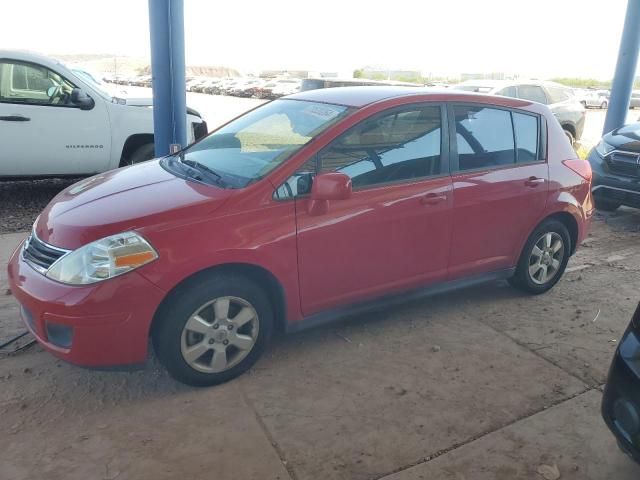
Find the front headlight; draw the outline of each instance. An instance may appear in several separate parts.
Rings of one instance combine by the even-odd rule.
[[[598,154],[602,157],[603,157],[605,156],[616,148],[605,142],[604,140],[600,140],[600,142],[596,145],[595,149]]]
[[[158,258],[158,254],[145,239],[135,232],[125,232],[95,241],[63,256],[52,265],[47,272],[45,276],[60,282],[73,285],[81,285],[94,283],[120,275],[133,270]]]

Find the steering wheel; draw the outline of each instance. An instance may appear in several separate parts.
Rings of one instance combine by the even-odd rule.
[[[47,90],[47,94],[53,89],[52,93],[49,96],[49,104],[53,104],[55,99],[59,96],[62,91],[62,86],[60,85],[56,85],[58,86],[53,86],[48,89],[50,90]]]

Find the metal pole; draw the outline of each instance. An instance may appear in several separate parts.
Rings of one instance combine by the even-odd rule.
[[[603,135],[624,125],[625,123],[633,86],[640,45],[640,0],[628,0],[626,13],[614,78],[612,84],[611,94],[604,126]]]
[[[184,147],[187,143],[186,98],[184,31],[184,0],[149,0],[149,13],[153,101],[155,156],[163,156],[169,154],[170,144],[178,144]]]

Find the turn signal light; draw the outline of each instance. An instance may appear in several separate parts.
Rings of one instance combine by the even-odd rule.
[[[592,171],[590,163],[588,161],[579,159],[569,159],[562,162],[564,165],[588,181],[591,181],[592,177]]]

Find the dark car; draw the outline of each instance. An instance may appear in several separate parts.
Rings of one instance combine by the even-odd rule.
[[[613,211],[622,205],[640,208],[640,123],[634,123],[617,129],[605,135],[598,144],[589,154],[588,159],[591,164],[593,172],[592,189],[594,196],[596,208],[606,211]]]
[[[585,123],[586,109],[574,95],[571,89],[563,85],[554,82],[531,80],[468,80],[452,87],[456,89],[481,93],[505,96],[538,102],[547,105],[559,122],[572,145],[581,138]]]
[[[617,349],[610,369],[607,383],[605,387],[602,405],[602,415],[607,425],[615,436],[621,449],[636,461],[640,463],[640,303]]]

